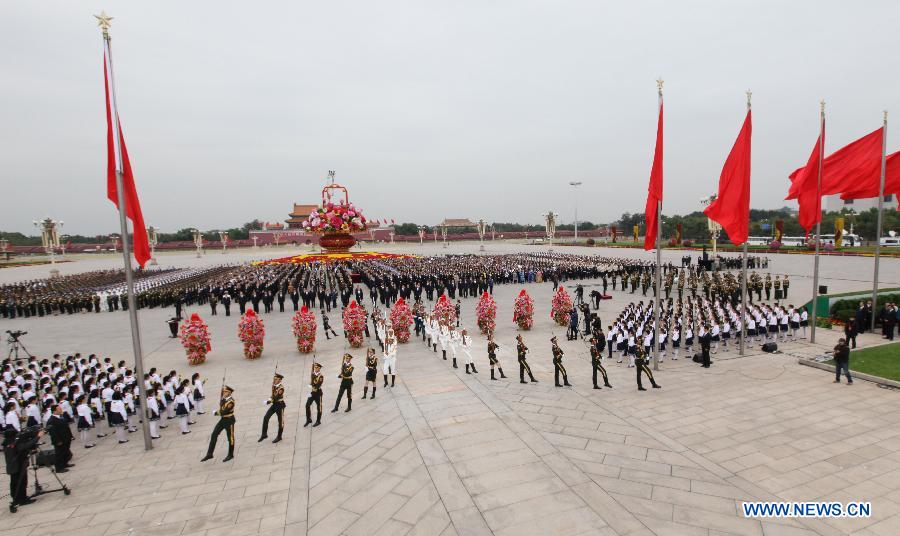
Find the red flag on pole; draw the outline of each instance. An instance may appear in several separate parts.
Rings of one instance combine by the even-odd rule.
[[[112,95],[107,53],[104,49],[104,75],[106,102],[107,134],[107,196],[119,209],[116,179],[116,173],[121,171],[124,191],[123,195],[127,217],[132,220],[133,244],[133,255],[142,268],[151,257],[149,243],[130,163],[117,111],[113,111],[114,99]],[[121,152],[121,163],[117,157],[116,142],[118,142]]]
[[[645,207],[645,239],[644,250],[655,249],[658,232],[659,223],[657,219],[658,205],[661,205],[663,198],[663,106],[660,102],[657,133],[654,157],[651,172],[647,199]]]
[[[821,157],[824,132],[824,121],[823,124],[823,131],[818,138],[806,165],[798,170],[793,182],[797,186],[799,209],[798,221],[808,234],[815,225],[821,221],[821,194],[819,186],[819,170],[822,163]]]
[[[841,148],[824,159],[822,172],[821,195],[831,195],[841,193],[855,188],[855,184],[868,183],[867,178],[875,177],[875,193],[867,197],[877,196],[878,184],[880,180],[880,174],[883,128],[880,128]],[[792,183],[787,199],[797,199],[803,186],[797,179],[799,174],[806,168],[801,168],[794,171],[790,176]]]
[[[751,135],[752,131],[751,110],[748,110],[745,120],[735,143],[723,167],[720,177],[717,198],[703,211],[709,218],[717,222],[723,227],[732,243],[737,246],[746,242],[749,232],[749,212],[750,190],[751,156]]]

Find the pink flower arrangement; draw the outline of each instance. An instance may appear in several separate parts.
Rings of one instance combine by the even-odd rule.
[[[493,333],[496,325],[496,315],[497,309],[495,301],[488,292],[484,292],[480,298],[476,306],[476,312],[477,322],[482,334],[487,335]]]
[[[405,343],[409,341],[410,335],[410,326],[413,322],[412,312],[409,306],[402,297],[394,305],[390,313],[390,321],[398,342]]]
[[[307,353],[312,352],[316,338],[317,325],[315,314],[309,310],[307,306],[303,306],[292,318],[291,322],[293,335],[296,338],[298,351],[302,353]]]
[[[238,337],[244,345],[244,354],[247,359],[256,359],[262,355],[265,333],[265,329],[262,319],[255,313],[252,308],[243,315],[238,324]]]
[[[302,224],[304,231],[317,233],[336,232],[357,232],[367,230],[366,219],[362,214],[352,203],[346,202],[335,203],[327,202],[322,207],[318,207]]]
[[[183,323],[180,328],[180,340],[187,353],[187,357],[190,365],[198,365],[204,363],[207,354],[211,349],[210,335],[208,326],[202,320],[198,314],[194,313],[187,322]]]
[[[442,294],[433,307],[433,314],[437,316],[440,325],[451,325],[455,324],[456,318],[455,307],[447,298],[446,294]]]
[[[530,330],[533,325],[534,303],[532,299],[525,289],[522,289],[514,301],[514,310],[513,321],[523,330]]]
[[[564,286],[560,285],[557,290],[552,299],[551,306],[551,317],[559,326],[567,326],[569,321],[569,313],[573,306],[573,303]]]
[[[363,342],[363,335],[367,320],[367,316],[365,311],[354,299],[344,311],[343,318],[343,326],[348,338],[351,347],[358,348],[362,346]]]

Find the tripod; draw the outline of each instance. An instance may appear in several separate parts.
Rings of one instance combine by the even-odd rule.
[[[40,484],[38,476],[38,470],[41,466],[38,460],[38,449],[34,448],[29,454],[29,467],[20,475],[20,479],[26,476],[29,469],[33,472],[34,484],[35,493],[28,497],[32,499],[44,494],[61,491],[67,496],[71,494],[71,490],[62,482],[52,465],[47,468],[56,480],[60,487],[55,489],[46,489]],[[18,508],[15,502],[15,498],[11,497],[9,508],[11,513],[16,513]]]
[[[17,362],[19,359],[19,348],[29,357],[34,357],[27,349],[24,344],[20,341],[18,337],[10,337],[7,342],[10,346],[8,354],[7,359],[14,356],[14,358]]]

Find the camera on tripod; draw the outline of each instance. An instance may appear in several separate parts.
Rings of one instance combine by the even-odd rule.
[[[17,342],[20,337],[29,333],[21,330],[13,331],[7,330],[6,332],[9,336],[9,343]]]

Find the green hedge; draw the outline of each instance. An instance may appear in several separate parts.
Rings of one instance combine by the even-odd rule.
[[[854,299],[839,300],[833,303],[830,308],[830,315],[832,318],[846,322],[850,318],[854,318],[860,301],[868,301],[867,297]],[[877,312],[882,304],[888,302],[892,302],[896,303],[900,302],[900,294],[879,294],[875,310]]]

